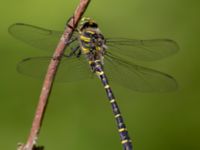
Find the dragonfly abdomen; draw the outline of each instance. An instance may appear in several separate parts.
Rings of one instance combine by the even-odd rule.
[[[95,72],[99,78],[100,78],[103,85],[105,89],[107,96],[112,107],[113,113],[115,117],[116,123],[117,121],[118,131],[120,136],[121,142],[124,148],[124,150],[132,150],[132,145],[131,140],[128,134],[125,123],[124,124],[123,118],[122,116],[114,95],[110,86],[107,78],[103,70],[103,68],[100,61],[95,61],[92,67],[93,67]]]

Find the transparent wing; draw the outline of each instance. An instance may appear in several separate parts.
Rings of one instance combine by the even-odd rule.
[[[81,57],[82,58],[73,57],[71,58],[63,57],[59,66],[56,76],[55,81],[60,82],[67,82],[76,81],[88,78],[92,77],[91,76],[91,72],[88,64],[85,59]],[[18,63],[17,70],[19,73],[36,78],[40,79],[44,79],[48,66],[52,57],[34,57],[30,58],[27,58]]]
[[[151,69],[147,68],[137,65],[131,63],[123,60],[119,57],[110,54],[105,57],[105,64],[104,69],[105,67],[105,72],[108,76],[108,77],[111,82],[115,82],[119,84],[132,90],[147,92],[157,92],[172,91],[176,89],[177,89],[177,83],[175,79],[171,76],[167,74]]]
[[[47,51],[52,51],[55,49],[58,42],[62,34],[62,32],[53,30],[51,30],[39,27],[32,25],[21,23],[15,23],[8,28],[8,32],[15,38],[24,42],[36,48],[38,48]]]
[[[179,48],[176,42],[172,40],[166,39],[162,39],[142,40],[132,39],[118,38],[114,38],[112,39],[107,39],[108,51],[114,54],[121,56],[129,57],[131,59],[129,60],[135,59],[145,61],[152,61],[161,59],[165,57],[167,57],[177,52]]]

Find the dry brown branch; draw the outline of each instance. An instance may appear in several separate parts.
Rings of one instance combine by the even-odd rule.
[[[74,29],[77,27],[78,23],[86,9],[90,1],[91,0],[80,0],[80,2],[72,18],[70,19],[69,24],[70,27],[67,26],[57,46],[53,55],[53,58],[50,63],[47,71],[43,85],[39,99],[39,101],[35,115],[29,137],[26,144],[24,146],[23,144],[19,145],[18,150],[41,150],[44,148],[42,147],[38,147],[36,146],[39,133],[42,123],[45,112],[50,94],[55,76],[57,70],[60,62],[60,59],[63,53],[64,53],[64,49],[68,46],[66,44],[70,39]]]

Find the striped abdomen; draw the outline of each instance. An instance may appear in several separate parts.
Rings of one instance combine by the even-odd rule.
[[[100,78],[103,85],[106,91],[107,96],[111,104],[114,115],[117,123],[119,134],[120,134],[121,142],[124,148],[124,150],[132,150],[132,144],[127,130],[121,114],[113,93],[110,86],[109,85],[108,80],[104,72],[103,71],[102,66],[99,60],[95,61],[91,64],[91,66],[99,78]]]

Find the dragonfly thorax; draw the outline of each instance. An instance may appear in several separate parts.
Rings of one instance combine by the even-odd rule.
[[[105,55],[106,48],[104,36],[103,36],[98,28],[94,28],[88,27],[81,31],[79,38],[81,51],[83,52],[81,53],[86,55],[88,60],[91,61],[98,60],[102,60],[103,58],[104,53]]]

